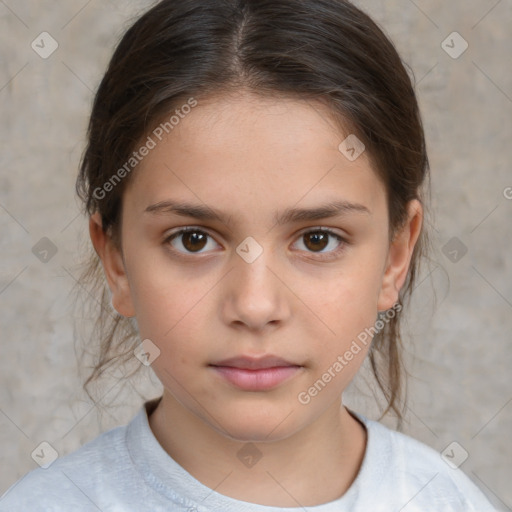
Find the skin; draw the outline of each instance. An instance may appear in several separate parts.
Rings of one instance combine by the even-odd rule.
[[[341,395],[361,366],[369,346],[364,347],[306,406],[296,399],[327,371],[364,329],[374,325],[379,311],[389,309],[397,302],[421,228],[423,212],[417,199],[409,203],[409,220],[390,245],[388,237],[388,217],[384,186],[377,178],[366,151],[352,163],[337,148],[347,134],[340,133],[322,105],[290,99],[263,99],[246,92],[209,101],[203,100],[144,158],[123,195],[121,252],[103,231],[98,213],[90,218],[90,238],[102,261],[115,309],[122,315],[137,318],[141,339],[149,339],[162,351],[151,365],[164,387],[163,399],[149,419],[152,431],[164,449],[197,480],[220,493],[244,501],[278,507],[312,506],[335,500],[345,493],[358,474],[366,446],[366,429],[340,404]],[[304,366],[297,374],[272,390],[251,392],[240,390],[221,378],[208,364],[241,354],[257,356],[270,353]],[[273,214],[292,207],[311,208],[340,198],[365,205],[371,213],[352,212],[340,217],[276,225]],[[172,198],[224,211],[231,223],[144,212],[147,206]],[[211,235],[195,254],[187,238],[180,235],[171,242],[164,239],[187,225]],[[345,245],[331,235],[328,246],[313,245],[304,232],[327,226],[350,242]],[[250,235],[263,249],[262,255],[249,264],[235,250]],[[236,455],[249,441],[255,444],[263,456],[256,465],[247,468]]]

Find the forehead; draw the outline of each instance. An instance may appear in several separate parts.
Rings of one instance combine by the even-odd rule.
[[[179,121],[158,137],[150,134],[156,145],[140,163],[126,192],[126,198],[136,212],[141,213],[147,206],[173,197],[206,204],[238,207],[245,212],[259,212],[272,214],[277,210],[299,203],[302,207],[340,198],[366,204],[370,210],[385,207],[384,187],[372,168],[368,155],[364,152],[354,161],[349,160],[339,149],[340,144],[351,133],[337,125],[326,106],[315,102],[283,98],[264,98],[248,93],[198,100],[196,106],[180,116]]]

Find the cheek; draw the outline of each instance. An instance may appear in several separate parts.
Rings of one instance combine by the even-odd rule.
[[[315,355],[312,369],[314,383],[320,380],[319,387],[326,383],[327,393],[321,392],[326,397],[332,393],[333,397],[347,386],[359,369],[369,349],[372,338],[372,329],[377,319],[377,297],[379,270],[375,263],[363,261],[357,265],[348,266],[336,278],[329,281],[317,280],[315,285],[310,282],[309,287],[304,286],[303,293],[310,289],[305,302],[316,315],[308,315],[310,328],[309,337],[312,351]]]
[[[160,350],[159,356],[152,362],[152,367],[159,379],[165,387],[184,400],[187,400],[187,393],[197,394],[202,389],[202,383],[195,371],[209,362],[209,351],[212,345],[212,340],[208,336],[208,331],[197,322],[197,316],[203,314],[200,303],[190,311],[191,307],[181,309],[180,304],[172,302],[169,307],[176,306],[174,314],[167,314],[166,307],[159,310],[148,310],[139,324],[141,337],[149,338]],[[199,376],[204,377],[203,372]]]
[[[298,295],[317,317],[323,321],[324,325],[323,334],[333,336],[346,338],[357,334],[357,329],[364,329],[375,322],[377,314],[377,298],[380,284],[378,270],[375,266],[361,264],[343,270],[327,279],[309,280],[303,284]]]
[[[152,337],[165,341],[169,336],[176,337],[176,332],[180,331],[186,338],[191,336],[194,326],[193,317],[197,317],[208,293],[215,285],[216,277],[212,275],[206,275],[200,279],[193,279],[189,274],[184,272],[164,258],[153,258],[150,262],[145,260],[142,251],[139,260],[133,260],[129,273],[130,279],[130,288],[140,330],[141,336]],[[184,326],[188,326],[183,334]]]

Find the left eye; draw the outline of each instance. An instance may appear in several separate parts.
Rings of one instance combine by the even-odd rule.
[[[307,249],[304,250],[316,253],[337,253],[344,241],[344,240],[341,236],[330,230],[326,229],[316,229],[303,233],[299,239]],[[331,247],[331,250],[323,250],[329,247]],[[337,239],[337,241],[333,243],[333,238]]]

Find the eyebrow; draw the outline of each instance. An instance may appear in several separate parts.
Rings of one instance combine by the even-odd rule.
[[[364,205],[343,200],[336,200],[320,206],[308,208],[289,208],[280,214],[276,213],[274,218],[277,225],[282,225],[295,222],[337,217],[354,213],[363,213],[368,215],[372,215],[371,211]],[[149,206],[146,208],[144,213],[149,213],[159,215],[163,215],[173,213],[177,215],[195,218],[201,220],[214,220],[230,225],[230,217],[220,211],[204,205],[181,202],[170,200],[165,200]]]

